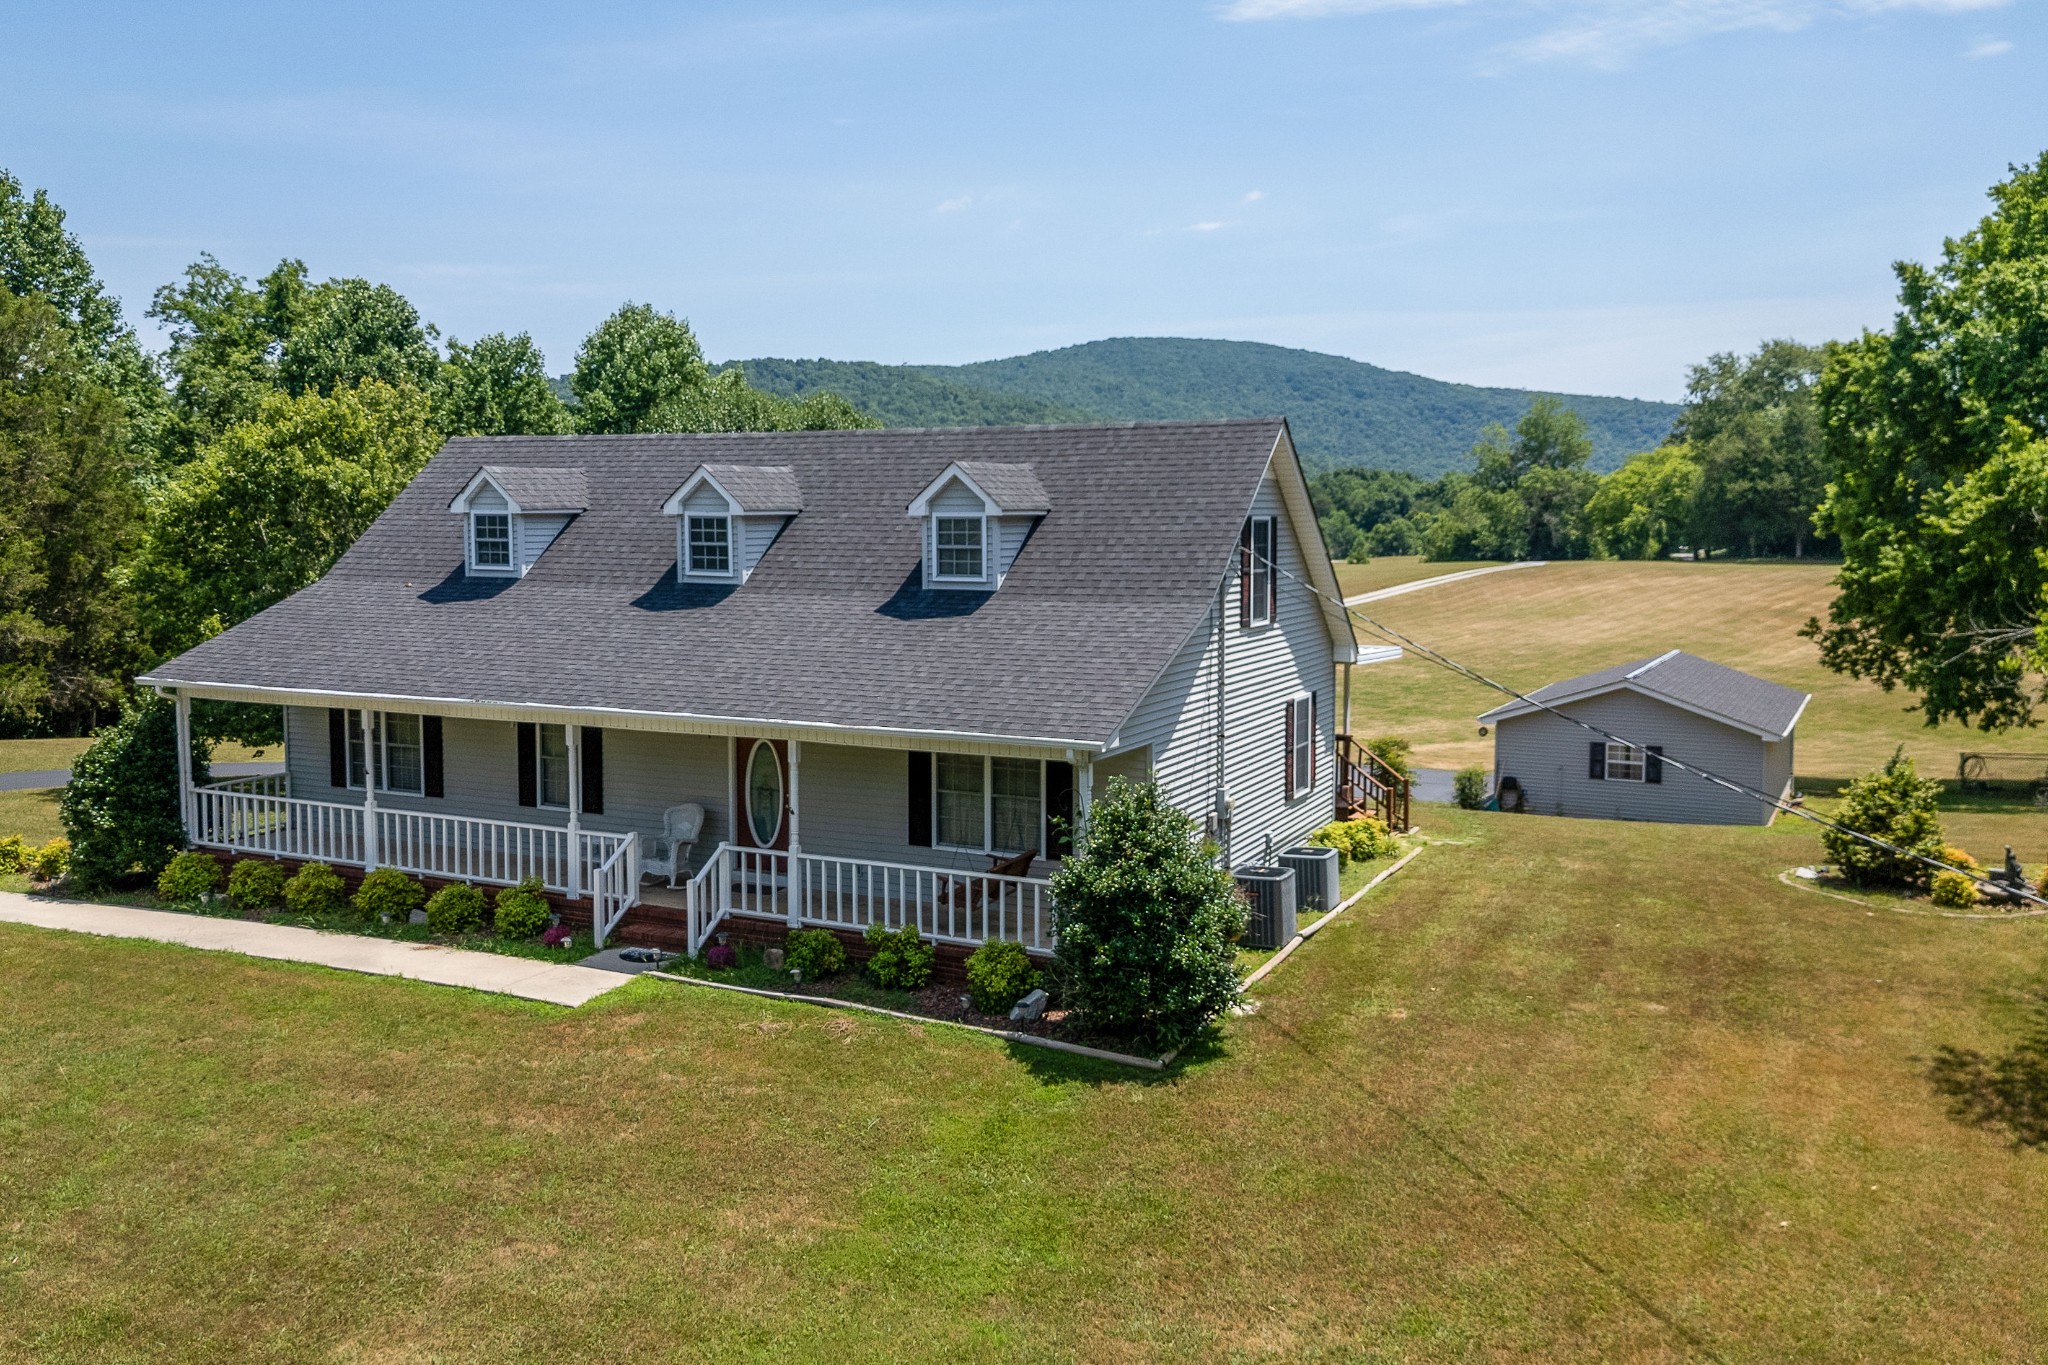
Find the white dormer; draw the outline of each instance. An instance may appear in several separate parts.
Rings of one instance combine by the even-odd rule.
[[[1031,465],[956,461],[924,488],[910,504],[907,514],[923,521],[923,581],[926,588],[988,592],[999,588],[1036,523],[1050,511],[1048,497]]]
[[[465,560],[468,573],[489,576],[524,576],[576,515],[587,510],[587,481],[582,468],[483,466],[450,504],[449,510],[465,517]]]
[[[686,583],[738,585],[745,582],[775,539],[802,508],[801,491],[793,469],[785,466],[704,465],[700,465],[663,505],[664,513],[676,519],[678,579]]]

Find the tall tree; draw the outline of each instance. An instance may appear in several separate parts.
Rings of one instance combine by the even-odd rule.
[[[643,304],[626,303],[607,318],[583,341],[570,382],[578,401],[578,417],[583,430],[596,433],[628,433],[662,428],[647,425],[658,407],[685,404],[709,381],[710,373],[699,344],[687,322]]]
[[[311,393],[330,396],[371,379],[390,385],[408,385],[424,393],[431,389],[441,362],[432,343],[434,329],[423,325],[414,306],[393,288],[358,278],[331,280],[304,294],[302,280],[279,282],[285,297],[278,301],[288,315],[288,332],[279,364],[279,378],[292,395]]]
[[[428,400],[419,390],[370,379],[330,396],[272,394],[263,400],[256,419],[232,427],[174,476],[152,506],[147,536],[134,571],[156,645],[168,652],[183,650],[312,583],[356,539],[424,464],[441,441],[431,425]]]
[[[124,674],[138,662],[134,618],[120,579],[121,563],[135,543],[141,517],[131,455],[123,439],[123,408],[79,351],[73,330],[59,310],[40,295],[21,297],[0,288],[0,487],[7,490],[0,502],[0,728],[15,732],[50,728],[74,733],[90,729],[99,715],[115,710],[126,687]]]
[[[1583,420],[1557,398],[1538,396],[1511,432],[1497,423],[1487,428],[1472,452],[1477,468],[1473,481],[1480,490],[1514,494],[1522,505],[1519,541],[1522,553],[1537,558],[1580,557],[1586,552],[1584,510],[1598,479],[1584,468],[1593,451]]]
[[[527,333],[510,336],[498,332],[480,338],[472,347],[451,338],[434,397],[436,425],[448,435],[564,434],[574,430],[571,414],[550,386],[543,356]]]
[[[1619,469],[1601,479],[1585,510],[1594,552],[1622,559],[1662,558],[1683,541],[1694,519],[1694,505],[1702,474],[1687,445],[1671,444],[1631,456]]]
[[[1751,556],[1804,553],[1813,525],[1813,514],[1825,492],[1826,469],[1814,389],[1821,370],[1822,350],[1787,340],[1765,341],[1752,356],[1718,353],[1690,371],[1687,402],[1675,426],[1676,437],[1690,446],[1701,471],[1692,536],[1702,545],[1741,551]]]
[[[183,281],[158,287],[148,314],[170,331],[164,362],[171,378],[170,415],[165,425],[160,453],[164,469],[179,467],[231,425],[254,417],[262,399],[278,385],[278,360],[289,328],[272,309],[272,291],[226,269],[208,253],[186,269]],[[271,277],[284,287],[303,282],[303,264],[286,261]]]
[[[1808,623],[1828,667],[1916,693],[1929,724],[1954,717],[1990,729],[2031,723],[2048,657],[2043,608],[2048,576],[2048,305],[2048,153],[1991,189],[1994,210],[1969,233],[1946,242],[1939,266],[1897,263],[1900,306],[1893,328],[1829,346],[1817,396],[1832,479],[1817,520],[1841,538],[1844,565],[1826,625]]]

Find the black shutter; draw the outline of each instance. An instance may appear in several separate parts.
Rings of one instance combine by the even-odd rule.
[[[1248,518],[1242,527],[1239,552],[1239,627],[1247,627],[1251,624],[1253,533],[1252,521]]]
[[[931,847],[933,842],[932,827],[932,755],[924,751],[909,751],[908,759],[908,844],[917,847]]]
[[[602,728],[585,726],[580,729],[581,808],[584,813],[600,815],[604,813],[603,734]]]
[[[1047,857],[1063,858],[1071,854],[1076,801],[1074,765],[1063,761],[1048,761],[1045,767],[1047,826]]]
[[[339,708],[329,708],[328,713],[328,733],[330,753],[330,786],[344,790],[349,784],[349,763],[347,725],[347,711]]]
[[[537,736],[535,723],[517,723],[516,728],[518,775],[518,804],[527,807],[537,807]]]
[[[1589,749],[1588,777],[1592,780],[1605,780],[1606,745],[1604,741],[1590,741]]]
[[[1278,558],[1277,539],[1277,518],[1264,518],[1265,568],[1263,613],[1265,621],[1272,622],[1277,621],[1277,562]]]
[[[1661,784],[1663,772],[1662,746],[1646,746],[1644,777],[1644,782]]]
[[[1285,703],[1284,760],[1286,777],[1285,792],[1288,799],[1292,799],[1296,794],[1295,783],[1295,761],[1296,703],[1291,700]]]
[[[442,798],[444,793],[443,719],[437,715],[425,715],[421,717],[423,795],[430,798]]]
[[[1319,743],[1319,732],[1317,724],[1317,694],[1311,693],[1308,699],[1307,712],[1307,722],[1309,738],[1309,760],[1308,789],[1313,790],[1316,780]]]

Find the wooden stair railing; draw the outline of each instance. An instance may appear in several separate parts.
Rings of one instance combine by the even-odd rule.
[[[1410,782],[1350,734],[1341,733],[1335,736],[1338,779],[1336,794],[1336,819],[1347,820],[1369,815],[1379,818],[1393,831],[1406,831],[1410,826]]]

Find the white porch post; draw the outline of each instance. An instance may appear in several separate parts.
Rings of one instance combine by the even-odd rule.
[[[800,781],[801,741],[793,739],[788,741],[790,891],[787,919],[790,929],[800,928],[804,897],[803,866],[800,831]]]
[[[1075,836],[1077,841],[1087,826],[1092,805],[1093,769],[1092,760],[1085,760],[1076,767],[1076,825]]]
[[[375,870],[379,862],[379,836],[376,800],[375,795],[379,765],[374,743],[371,709],[364,707],[358,711],[359,731],[363,748],[364,762],[363,855],[365,872]]]
[[[195,799],[191,757],[190,699],[181,689],[175,699],[177,762],[179,782],[181,821],[187,843],[192,844],[196,832]]]
[[[568,766],[568,814],[567,831],[569,862],[568,873],[568,894],[571,899],[581,899],[583,894],[583,859],[580,824],[581,810],[581,778],[580,727],[573,724],[564,724],[565,744]]]

